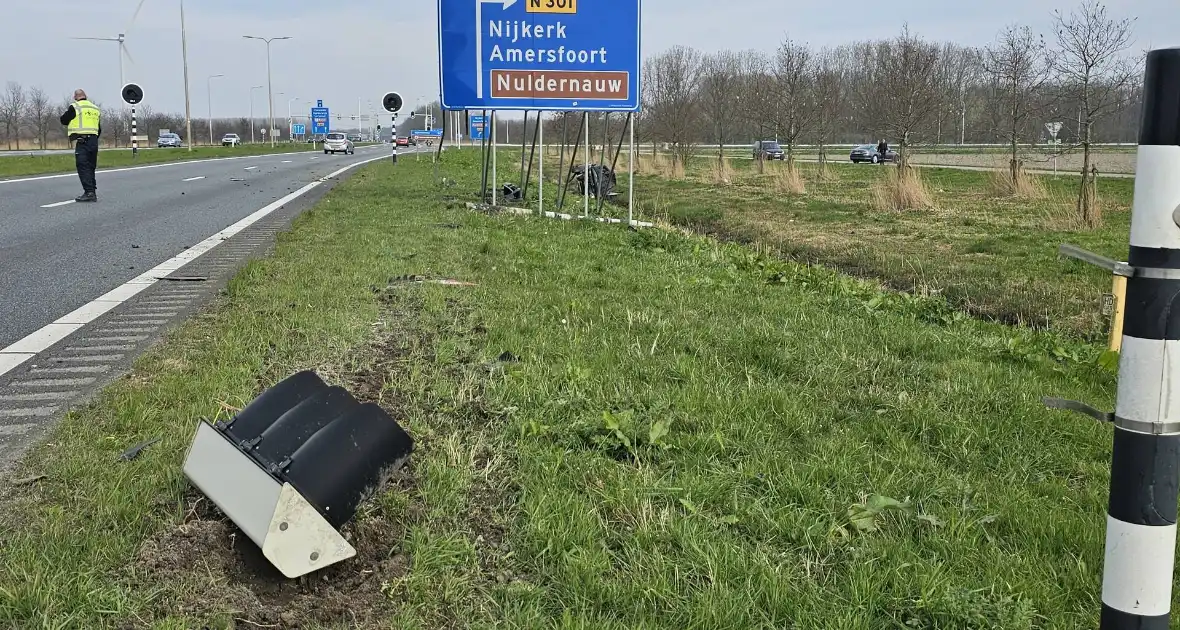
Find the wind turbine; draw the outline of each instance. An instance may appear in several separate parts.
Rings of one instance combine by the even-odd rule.
[[[123,60],[124,56],[133,64],[135,63],[133,58],[126,48],[125,40],[126,34],[133,25],[142,7],[146,0],[140,0],[130,20],[126,29],[115,37],[75,37],[69,38],[75,40],[106,41],[118,42],[119,48],[119,70],[120,78],[119,91],[126,84],[124,72]]]

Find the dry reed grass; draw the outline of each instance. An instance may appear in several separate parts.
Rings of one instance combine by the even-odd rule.
[[[1009,170],[996,170],[991,172],[988,177],[988,186],[990,193],[996,196],[1013,197],[1028,199],[1044,199],[1047,194],[1047,189],[1041,177],[1030,174],[1021,168],[1017,172],[1017,176],[1014,181]]]
[[[874,209],[882,212],[893,211],[900,211],[929,208],[933,206],[931,194],[918,169],[908,167],[902,168],[888,168],[886,174],[873,183],[871,190],[871,201]]]
[[[806,193],[806,183],[796,166],[791,161],[784,164],[769,165],[768,169],[772,177],[776,190],[782,193],[793,194],[797,195]]]

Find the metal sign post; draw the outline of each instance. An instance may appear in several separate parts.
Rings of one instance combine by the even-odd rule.
[[[441,106],[447,110],[538,111],[538,120],[545,111],[584,112],[579,136],[585,135],[586,152],[583,192],[583,217],[589,217],[589,180],[591,173],[588,112],[638,112],[641,108],[642,74],[641,27],[642,0],[597,0],[588,3],[577,0],[438,0],[440,95]],[[499,136],[494,112],[490,119],[472,117],[469,131],[472,141],[485,138],[491,126],[492,205],[496,205],[499,185],[495,175]],[[559,212],[570,181],[556,192]]]
[[[1054,176],[1057,176],[1057,165],[1058,143],[1058,134],[1062,126],[1062,122],[1052,122],[1046,123],[1045,127],[1051,136],[1053,147],[1053,164]]]
[[[399,93],[391,91],[385,94],[382,99],[382,106],[386,111],[391,113],[391,135],[392,157],[392,163],[397,165],[397,125],[396,127],[397,114],[401,109],[403,105],[403,99]]]
[[[127,83],[121,90],[122,99],[131,106],[131,134],[132,152],[133,158],[137,157],[139,137],[137,131],[136,105],[142,101],[143,97],[143,91],[141,87],[134,83]]]

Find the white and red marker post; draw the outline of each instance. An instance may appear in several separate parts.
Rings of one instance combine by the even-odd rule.
[[[1118,383],[1106,536],[1100,629],[1105,630],[1168,630],[1177,530],[1177,504],[1180,487],[1180,48],[1152,50],[1147,57],[1131,226],[1128,265],[1134,270],[1128,279]]]

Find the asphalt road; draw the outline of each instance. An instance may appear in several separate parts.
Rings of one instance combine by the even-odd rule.
[[[174,163],[97,172],[99,202],[84,204],[71,203],[81,190],[77,175],[59,175],[0,181],[0,349],[7,346],[181,252],[287,194],[346,165],[390,151],[387,146],[359,147],[354,155],[326,155],[314,152]]]

